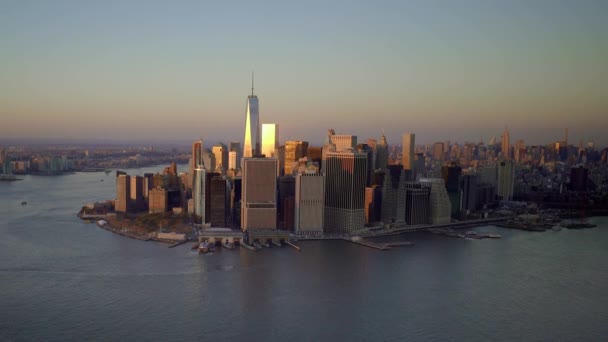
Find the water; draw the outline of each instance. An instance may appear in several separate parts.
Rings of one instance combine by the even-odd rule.
[[[172,249],[163,244],[133,240],[113,234],[77,219],[76,213],[84,203],[112,198],[115,190],[113,174],[82,173],[57,177],[25,176],[22,182],[0,182],[0,340],[355,340],[389,341],[570,340],[607,340],[608,329],[608,218],[591,218],[599,227],[595,229],[537,233],[482,226],[475,230],[498,232],[504,237],[499,240],[464,240],[419,233],[393,238],[413,241],[417,245],[384,252],[339,241],[301,242],[302,253],[290,248],[273,248],[255,252],[244,249],[218,251],[212,255],[198,255],[187,245]],[[141,174],[158,168],[136,170]]]

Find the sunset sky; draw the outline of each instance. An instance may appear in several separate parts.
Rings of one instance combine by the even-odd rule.
[[[297,139],[320,143],[329,127],[341,134],[357,134],[360,140],[380,136],[383,130],[391,144],[398,143],[403,132],[416,132],[417,143],[431,143],[438,140],[473,141],[499,136],[508,124],[512,142],[520,138],[533,145],[562,139],[564,127],[569,127],[571,143],[594,138],[597,145],[608,145],[608,1],[368,1],[50,1],[0,1],[0,138],[22,138],[109,139],[187,142],[199,137],[209,141],[243,140],[246,97],[250,93],[251,71],[255,69],[255,92],[259,96],[261,122],[278,123],[280,141]]]

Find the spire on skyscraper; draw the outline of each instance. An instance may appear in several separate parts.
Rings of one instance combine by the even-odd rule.
[[[251,94],[252,98],[254,95],[254,73],[252,70],[252,81]]]

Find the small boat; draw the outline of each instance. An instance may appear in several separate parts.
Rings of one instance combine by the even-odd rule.
[[[555,231],[560,231],[562,228],[558,225],[556,225],[552,227],[552,230]]]
[[[222,247],[229,249],[234,249],[234,243],[230,242],[224,242],[223,244],[222,242]]]
[[[199,248],[199,244],[197,243],[193,245],[191,249],[194,250],[198,249]]]
[[[23,201],[22,200],[21,205],[27,205],[27,201]]]
[[[501,235],[497,234],[487,234],[487,237],[495,239],[500,239],[501,237]]]
[[[209,248],[210,244],[206,241],[203,242],[199,244],[198,250],[199,254],[208,253],[210,249]]]

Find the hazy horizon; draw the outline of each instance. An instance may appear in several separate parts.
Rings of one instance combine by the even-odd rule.
[[[499,139],[505,126],[509,126],[511,143],[523,138],[527,144],[545,144],[562,139],[568,126],[570,144],[593,139],[597,146],[608,146],[608,83],[608,2],[598,1],[509,1],[468,1],[456,2],[387,2],[368,4],[311,2],[291,4],[281,2],[260,4],[253,2],[207,3],[186,0],[175,3],[116,1],[93,2],[67,1],[41,2],[30,1],[0,3],[0,38],[4,43],[0,56],[0,141],[15,139],[80,140],[163,141],[186,143],[202,136],[206,142],[243,140],[246,96],[250,93],[250,71],[255,70],[255,92],[260,98],[260,123],[278,123],[280,140],[307,140],[314,144],[322,142],[329,127],[341,134],[355,134],[362,143],[385,132],[390,144],[400,144],[402,132],[415,132],[417,145],[447,140],[457,142]]]

